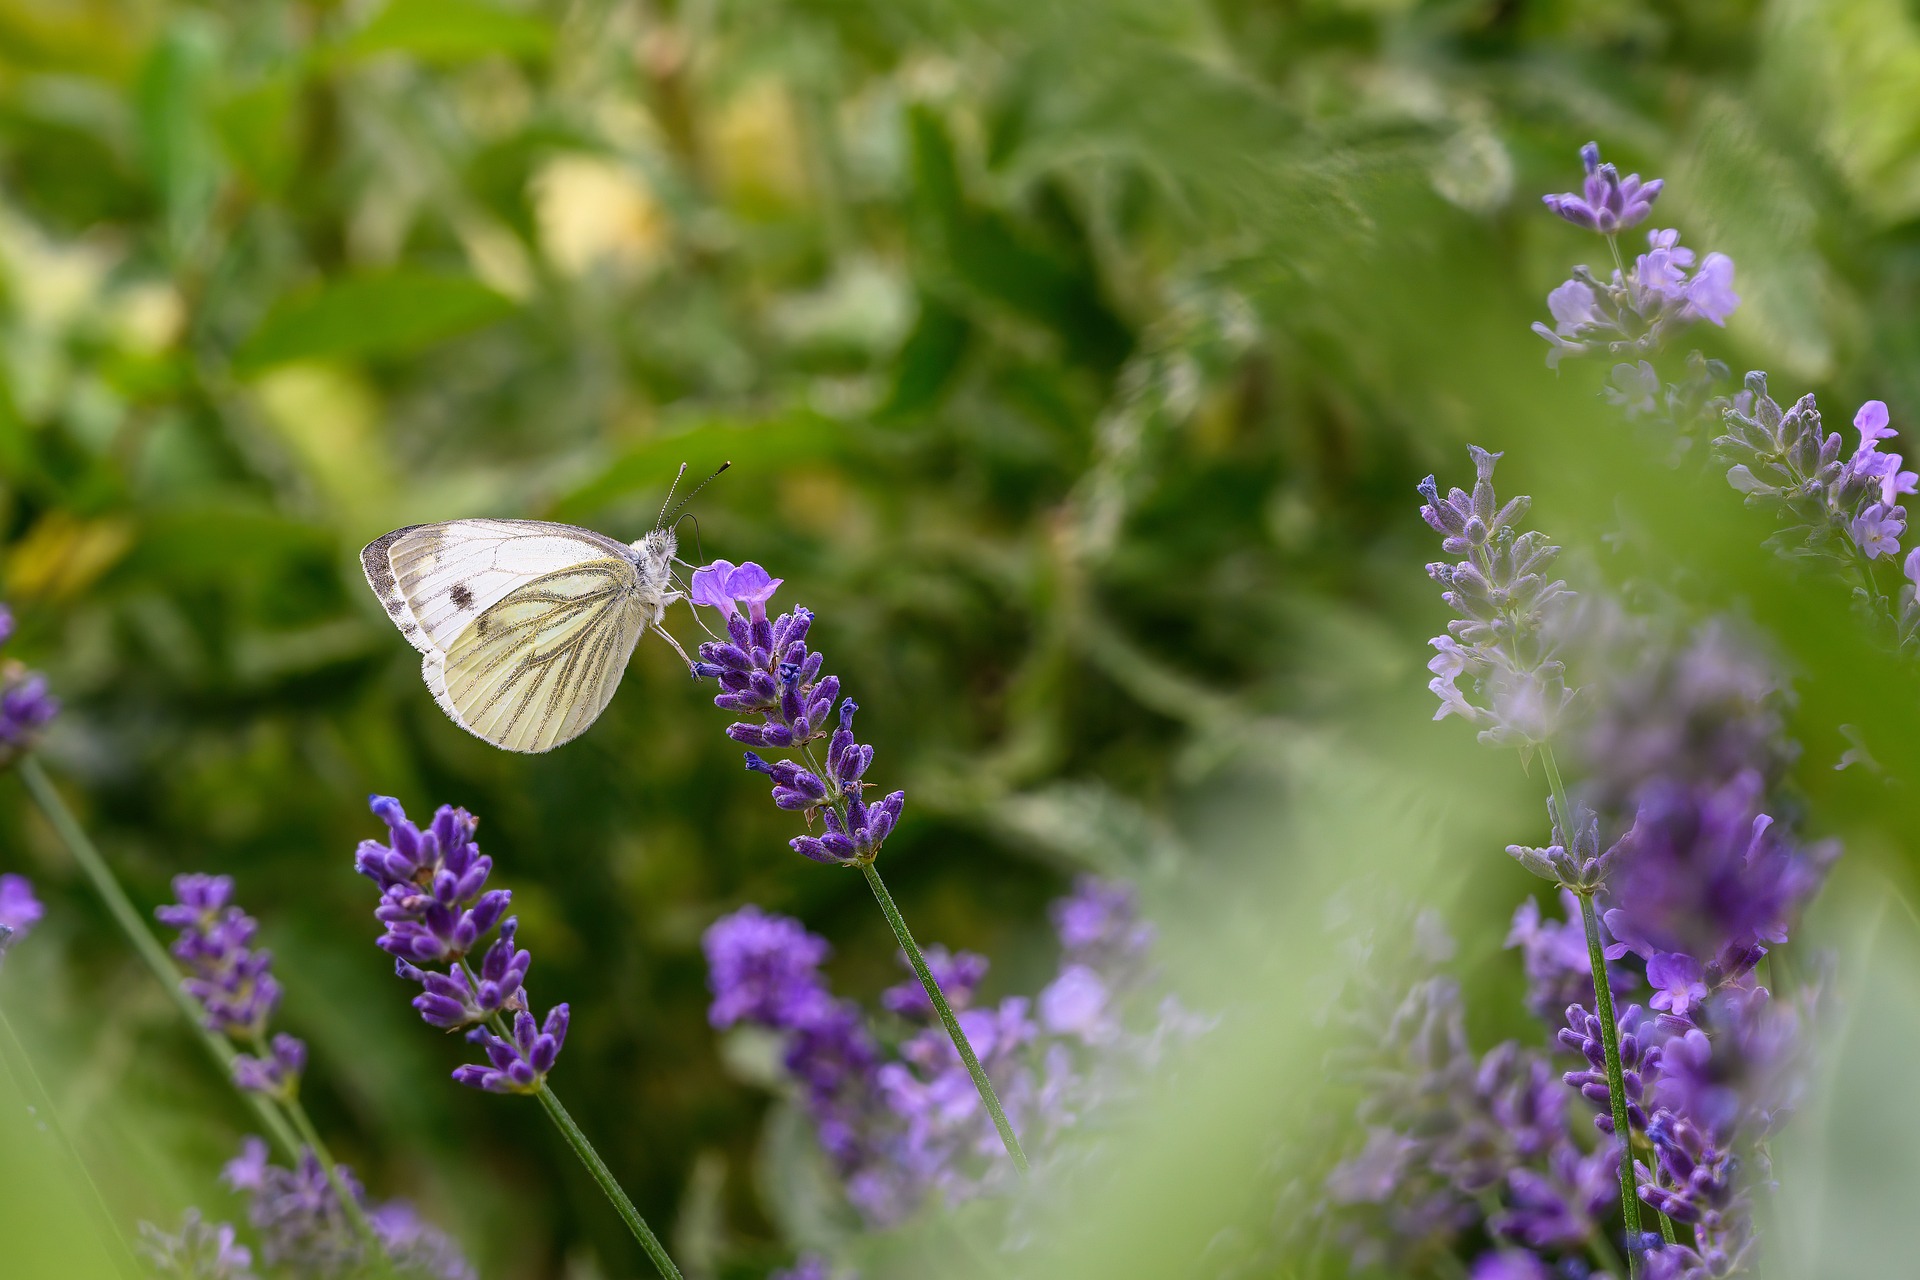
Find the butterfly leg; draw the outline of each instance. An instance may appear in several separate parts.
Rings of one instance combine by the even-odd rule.
[[[695,665],[675,638],[662,627],[655,623],[652,629],[663,637],[681,659],[688,667],[690,675],[697,679],[698,675],[695,669]]]

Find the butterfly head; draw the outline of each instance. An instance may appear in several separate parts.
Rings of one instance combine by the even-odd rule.
[[[677,538],[672,528],[657,528],[648,532],[630,545],[639,557],[643,568],[665,571],[677,555]]]

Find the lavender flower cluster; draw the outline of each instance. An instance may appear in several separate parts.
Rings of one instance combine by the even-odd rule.
[[[32,749],[46,727],[58,714],[60,703],[50,692],[45,675],[27,669],[15,659],[0,659],[0,768],[7,766]],[[4,645],[13,635],[16,626],[11,610],[0,604],[0,645]]]
[[[856,742],[851,723],[858,708],[852,698],[840,699],[840,678],[821,674],[824,656],[806,645],[814,614],[802,606],[769,620],[765,606],[782,582],[751,561],[738,566],[721,559],[693,573],[690,601],[721,611],[729,639],[701,644],[695,676],[718,680],[723,691],[713,699],[722,710],[761,717],[759,723],[740,721],[725,730],[734,741],[762,750],[794,751],[802,758],[769,762],[754,750],[745,753],[746,768],[767,775],[773,782],[771,796],[777,807],[802,813],[810,826],[817,817],[823,821],[823,834],[800,836],[789,842],[795,851],[817,862],[855,866],[871,864],[899,819],[906,795],[897,790],[871,806],[863,799],[873,748]],[[826,738],[824,765],[816,758],[814,744]]]
[[[517,946],[517,917],[503,917],[512,900],[510,890],[486,888],[493,861],[476,844],[477,819],[463,809],[442,805],[425,831],[411,823],[397,799],[374,795],[369,807],[388,827],[388,842],[362,840],[355,854],[355,869],[379,885],[382,899],[374,914],[386,929],[376,944],[395,957],[396,974],[422,987],[412,1003],[426,1023],[446,1031],[466,1029],[467,1039],[482,1049],[487,1064],[464,1064],[452,1074],[462,1084],[497,1093],[538,1093],[564,1045],[570,1013],[568,1004],[555,1005],[540,1022],[531,1013],[525,982],[532,955]],[[498,932],[474,971],[467,959],[497,927]]]
[[[875,1226],[898,1222],[933,1195],[955,1203],[987,1193],[1009,1176],[998,1136],[955,1049],[916,980],[889,987],[880,1000],[905,1034],[883,1036],[858,1005],[833,995],[820,972],[830,947],[798,922],[748,906],[717,921],[704,935],[714,1027],[755,1026],[780,1035],[783,1064],[855,1209]],[[1125,1014],[1143,987],[1152,929],[1137,919],[1132,893],[1123,886],[1085,877],[1051,911],[1063,951],[1060,971],[1035,999],[1011,995],[992,1007],[974,1003],[989,962],[978,954],[928,947],[927,960],[1020,1132],[1042,1148],[1115,1089],[1121,1064],[1152,1059],[1171,1037],[1192,1033],[1194,1019],[1166,1001],[1152,1030],[1135,1029]]]
[[[1863,564],[1870,584],[1872,561],[1899,558],[1907,514],[1899,498],[1916,492],[1920,474],[1902,468],[1902,455],[1883,451],[1880,444],[1894,436],[1886,404],[1875,399],[1864,403],[1853,418],[1860,442],[1847,454],[1840,433],[1823,433],[1819,410],[1811,392],[1784,410],[1769,394],[1765,373],[1749,372],[1744,390],[1727,403],[1723,412],[1725,433],[1714,441],[1717,454],[1729,464],[1727,483],[1746,496],[1747,505],[1770,510],[1781,525],[1768,544],[1785,554],[1826,560],[1844,569]],[[1920,584],[1920,546],[1905,557],[1906,605],[1911,606],[1914,584]]]
[[[0,958],[4,958],[10,947],[22,941],[43,916],[44,910],[34,893],[31,883],[23,876],[9,873],[0,875]]]
[[[1783,737],[1779,678],[1720,625],[1672,637],[1651,624],[1619,627],[1638,660],[1609,662],[1583,692],[1587,724],[1565,716],[1534,734],[1462,696],[1436,664],[1441,710],[1500,727],[1485,740],[1543,742],[1551,732],[1589,772],[1566,832],[1553,805],[1553,844],[1508,849],[1524,866],[1561,886],[1566,920],[1547,920],[1531,899],[1517,909],[1507,944],[1523,952],[1530,1010],[1555,1027],[1554,1041],[1573,1061],[1559,1076],[1594,1112],[1597,1146],[1576,1141],[1564,1108],[1530,1087],[1551,1074],[1545,1053],[1508,1043],[1476,1061],[1461,1034],[1457,990],[1444,978],[1421,982],[1385,1023],[1384,1050],[1361,1110],[1367,1140],[1327,1178],[1326,1195],[1358,1263],[1400,1262],[1452,1249],[1480,1230],[1499,1245],[1474,1263],[1474,1276],[1545,1276],[1607,1258],[1606,1211],[1617,1202],[1623,1137],[1634,1154],[1635,1196],[1675,1226],[1675,1244],[1655,1236],[1621,1243],[1646,1256],[1645,1274],[1671,1280],[1705,1280],[1740,1273],[1755,1251],[1749,1195],[1765,1171],[1765,1143],[1793,1103],[1807,1001],[1778,1001],[1759,980],[1760,966],[1821,886],[1838,846],[1803,842],[1781,818],[1774,791],[1793,750]],[[1421,485],[1423,516],[1467,562],[1433,567],[1463,621],[1447,638],[1468,639],[1480,688],[1558,662],[1548,641],[1555,623],[1534,602],[1562,600],[1565,585],[1519,573],[1499,550],[1521,544],[1511,527],[1525,499],[1497,507],[1490,480],[1494,455],[1475,449],[1476,491],[1440,497],[1432,478]],[[1615,1019],[1628,1135],[1616,1134],[1601,1016],[1591,1011],[1594,973],[1577,894],[1599,899],[1608,992],[1630,1001]],[[1897,475],[1897,460],[1862,463],[1860,474]],[[1538,566],[1552,549],[1541,539],[1526,554]],[[1559,666],[1532,687],[1560,688]]]
[[[1472,447],[1476,476],[1472,493],[1454,487],[1443,498],[1432,475],[1420,483],[1422,517],[1442,538],[1443,551],[1462,560],[1430,563],[1426,572],[1445,589],[1441,598],[1461,616],[1448,623],[1447,633],[1429,642],[1438,654],[1428,664],[1434,676],[1429,686],[1442,702],[1435,720],[1454,714],[1479,727],[1482,742],[1527,748],[1551,738],[1574,695],[1565,685],[1565,667],[1558,655],[1564,638],[1560,614],[1568,593],[1565,581],[1548,578],[1548,569],[1560,552],[1538,531],[1517,531],[1531,501],[1523,496],[1499,505],[1491,478],[1501,455]],[[1462,678],[1471,681],[1470,692],[1457,687]]]
[[[367,1264],[365,1244],[323,1167],[309,1150],[292,1169],[272,1163],[265,1142],[250,1137],[221,1173],[224,1184],[248,1199],[248,1221],[260,1239],[263,1262],[305,1279],[317,1280],[359,1274]],[[349,1168],[341,1164],[335,1168],[341,1182],[371,1228],[373,1237],[393,1274],[427,1280],[477,1280],[477,1273],[454,1243],[402,1200],[368,1206],[364,1190]],[[219,1229],[230,1245],[232,1228]]]
[[[233,1082],[243,1090],[285,1099],[296,1096],[307,1057],[306,1044],[290,1034],[278,1033],[267,1039],[267,1028],[283,992],[272,973],[272,953],[253,946],[258,927],[254,918],[232,903],[233,883],[231,877],[190,874],[176,877],[172,885],[177,901],[154,911],[157,920],[178,932],[170,950],[187,972],[181,986],[199,1003],[207,1028],[254,1052],[237,1054],[232,1063]]]
[[[1546,206],[1565,220],[1606,236],[1617,266],[1605,280],[1584,266],[1576,267],[1571,278],[1547,295],[1553,326],[1537,322],[1531,328],[1549,343],[1548,364],[1555,368],[1563,358],[1599,351],[1625,356],[1658,350],[1673,329],[1700,319],[1722,327],[1740,301],[1733,288],[1734,262],[1716,251],[1697,261],[1694,251],[1680,244],[1678,230],[1657,228],[1648,234],[1648,251],[1637,256],[1630,268],[1621,266],[1616,234],[1644,222],[1662,188],[1662,179],[1643,182],[1637,174],[1622,178],[1613,164],[1601,162],[1598,143],[1588,143],[1580,152],[1586,175],[1582,192],[1545,196]],[[1651,366],[1625,365],[1639,380],[1652,374]]]

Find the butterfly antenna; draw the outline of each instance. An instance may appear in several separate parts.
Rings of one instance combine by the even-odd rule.
[[[700,492],[716,478],[730,468],[731,462],[726,460],[709,476],[687,494],[673,510],[675,516]],[[681,471],[684,472],[684,463]]]
[[[656,520],[656,530],[660,529],[665,523],[668,508],[672,503],[674,494],[687,469],[687,464],[683,462],[680,467],[665,499],[659,515]]]

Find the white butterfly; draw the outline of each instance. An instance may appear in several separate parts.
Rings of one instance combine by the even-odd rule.
[[[360,557],[369,584],[401,632],[423,655],[422,674],[438,705],[462,728],[506,750],[539,754],[571,740],[589,728],[610,701],[638,639],[652,627],[687,661],[687,655],[661,626],[667,607],[686,595],[674,571],[677,543],[672,529],[658,526],[630,545],[576,526],[527,520],[468,519],[410,526],[390,532],[364,547]]]

